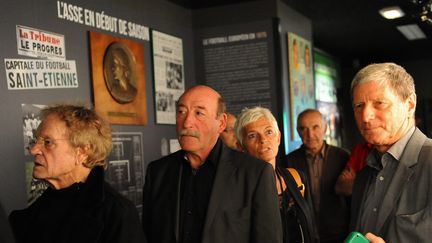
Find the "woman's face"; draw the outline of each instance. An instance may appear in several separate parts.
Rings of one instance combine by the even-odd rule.
[[[80,166],[85,158],[80,149],[75,148],[70,144],[68,136],[65,122],[59,119],[57,115],[52,114],[47,116],[45,120],[41,124],[37,132],[37,138],[35,143],[31,147],[30,151],[34,158],[33,178],[46,180],[56,189],[67,187],[71,185],[75,182],[75,176],[79,166]]]
[[[278,149],[280,142],[280,133],[277,129],[273,127],[272,123],[263,117],[258,120],[254,122],[250,123],[243,128],[243,145],[246,152],[255,157],[270,163],[275,166],[276,161],[276,157],[278,153]]]

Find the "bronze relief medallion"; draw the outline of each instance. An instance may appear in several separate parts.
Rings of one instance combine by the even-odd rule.
[[[136,61],[134,56],[132,52],[128,46],[122,43],[118,42],[114,42],[109,45],[105,52],[103,63],[103,67],[105,82],[109,92],[113,98],[119,103],[123,104],[132,102],[137,94],[137,88],[136,79],[137,81]]]

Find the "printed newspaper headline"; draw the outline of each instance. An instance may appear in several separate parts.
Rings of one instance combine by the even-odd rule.
[[[60,88],[78,88],[78,79],[76,71],[76,65],[74,60],[45,60],[23,59],[4,59],[5,61],[6,78],[7,84],[9,90],[45,89]]]

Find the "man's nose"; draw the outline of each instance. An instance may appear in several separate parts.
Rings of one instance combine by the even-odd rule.
[[[307,129],[306,132],[307,137],[310,138],[313,136],[313,130],[311,129]]]
[[[183,127],[188,128],[186,127],[191,127],[193,123],[195,118],[194,117],[192,113],[191,112],[187,112],[184,117],[183,126]]]
[[[41,150],[41,148],[43,145],[43,143],[37,142],[36,143],[30,144],[28,147],[30,154],[34,156],[35,155],[39,154]]]
[[[361,113],[361,118],[363,122],[367,122],[375,118],[375,113],[373,108],[372,105],[365,105]]]

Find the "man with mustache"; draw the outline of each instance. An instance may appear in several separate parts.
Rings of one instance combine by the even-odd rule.
[[[307,176],[312,195],[312,202],[320,238],[320,242],[342,242],[347,235],[349,222],[349,210],[346,198],[342,195],[336,194],[334,190],[335,184],[339,175],[345,167],[350,154],[343,149],[327,144],[324,139],[327,127],[322,115],[318,110],[312,109],[306,109],[300,113],[297,119],[297,130],[302,140],[303,144],[300,148],[290,153],[287,159],[288,167],[292,167],[304,172]]]
[[[413,77],[402,67],[393,63],[380,63],[369,65],[360,70],[353,79],[351,86],[352,104],[357,125],[364,139],[374,147],[366,159],[366,166],[357,176],[354,183],[352,199],[352,218],[351,223],[352,229],[364,234],[369,232],[382,238],[387,242],[431,242],[432,216],[432,140],[426,137],[415,125],[416,94]],[[365,236],[370,237],[371,233]]]
[[[148,164],[147,172],[143,195],[143,226],[149,243],[219,243],[223,242],[244,243],[280,243],[282,239],[282,229],[273,170],[272,166],[265,162],[229,148],[219,138],[226,125],[225,105],[221,95],[208,86],[198,85],[187,90],[180,98],[177,106],[176,123],[177,132],[181,150]]]

